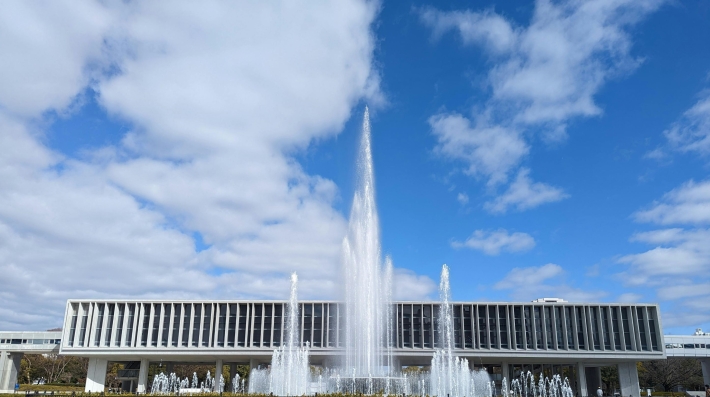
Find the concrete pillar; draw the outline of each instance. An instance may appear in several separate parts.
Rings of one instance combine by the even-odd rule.
[[[508,386],[510,384],[510,380],[509,363],[507,362],[502,362],[501,365],[501,370],[502,376],[506,381]]]
[[[706,358],[699,360],[701,361],[701,365],[703,378],[703,384],[706,385],[710,385],[710,358]]]
[[[635,362],[618,363],[618,368],[620,388],[621,397],[640,397],[639,385],[637,368]]]
[[[577,393],[579,397],[588,397],[588,391],[587,386],[585,368],[582,362],[577,363],[576,369],[577,375]]]
[[[174,364],[171,362],[165,364],[165,374],[169,376],[170,374],[174,372]]]
[[[18,376],[20,372],[21,364],[23,353],[2,351],[0,361],[0,391],[10,391],[14,390],[15,384],[18,383]]]
[[[108,360],[104,359],[98,358],[90,358],[88,364],[87,376],[85,386],[85,392],[95,392],[99,393],[104,391]]]
[[[214,380],[214,387],[213,391],[220,392],[224,390],[220,390],[220,378],[222,377],[223,367],[223,360],[220,359],[216,361]],[[226,384],[226,379],[225,382]]]
[[[137,387],[135,392],[143,394],[147,392],[148,373],[149,361],[146,359],[141,359],[140,364],[139,374]]]
[[[258,362],[256,359],[250,359],[249,361],[250,371],[251,373],[251,370],[258,368],[259,363]]]
[[[588,396],[596,396],[597,390],[602,385],[601,376],[601,367],[586,367],[585,370],[586,383],[587,383]]]

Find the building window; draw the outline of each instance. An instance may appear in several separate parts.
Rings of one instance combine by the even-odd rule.
[[[313,304],[303,304],[303,322],[302,339],[302,346],[311,345],[312,339],[312,326],[313,308]]]
[[[450,305],[453,312],[453,320],[454,348],[462,348],[462,334],[461,311],[461,305]]]
[[[157,346],[160,327],[160,320],[161,316],[162,304],[157,304],[153,304],[153,320],[151,338],[151,346]]]
[[[106,335],[104,343],[104,346],[108,346],[110,345],[113,328],[114,316],[115,304],[107,304],[108,308],[107,326],[106,331]]]
[[[577,341],[580,349],[587,349],[586,344],[585,331],[586,321],[584,321],[585,317],[585,312],[584,308],[580,307],[576,307],[576,315],[577,337]]]
[[[514,322],[516,346],[517,349],[523,349],[522,318],[522,308],[519,306],[514,306]]]
[[[422,336],[421,332],[422,326],[422,312],[421,305],[413,305],[413,316],[412,320],[413,326],[413,347],[417,348],[421,348],[422,344],[421,340]]]
[[[534,306],[533,308],[535,328],[535,341],[536,343],[534,349],[544,349],[543,340],[543,332],[542,323],[541,306]]]
[[[639,330],[641,346],[642,350],[648,351],[649,350],[647,341],[646,328],[644,313],[644,308],[638,306],[637,310]]]
[[[227,338],[227,347],[235,347],[235,333],[237,321],[237,317],[238,305],[236,304],[229,304],[229,316]]]
[[[126,337],[126,345],[130,347],[133,346],[133,332],[134,320],[135,316],[136,304],[128,304],[128,318],[126,326],[127,326]]]
[[[94,342],[94,346],[98,347],[100,344],[103,324],[104,316],[105,304],[101,303],[100,303],[96,305],[98,311],[98,315],[96,327],[96,332]]]
[[[237,344],[242,347],[246,346],[247,332],[247,324],[248,326],[247,317],[247,311],[249,306],[246,304],[239,304],[239,320],[238,324],[239,324],[237,339]]]
[[[563,307],[556,306],[554,307],[555,319],[555,327],[557,339],[557,349],[564,349],[564,342],[565,336],[563,330]]]
[[[69,347],[74,345],[74,341],[77,323],[78,315],[78,305],[72,305],[72,316],[70,326],[69,338],[68,343]]]
[[[500,329],[500,342],[501,348],[507,349],[509,348],[508,339],[508,334],[507,323],[508,315],[507,317],[508,307],[506,306],[499,306],[499,322],[498,322]]]
[[[553,329],[552,307],[548,306],[543,307],[544,312],[545,332],[547,349],[553,349],[554,336]]]
[[[125,311],[125,304],[117,304],[116,309],[118,313],[117,320],[117,324],[115,337],[114,344],[119,347],[121,346],[121,340],[123,332],[124,319]]]
[[[264,304],[264,328],[262,342],[262,347],[271,347],[272,318],[273,312],[273,304]],[[316,305],[317,308],[319,305]]]
[[[181,346],[185,347],[189,346],[189,342],[190,340],[189,336],[190,330],[190,323],[192,307],[192,304],[185,304],[184,307],[183,319],[182,334],[182,341]]]
[[[204,304],[204,317],[202,333],[202,337],[201,346],[206,347],[210,347],[210,339],[212,319],[212,304]]]
[[[281,346],[282,333],[283,327],[283,310],[284,304],[274,304],[273,336],[272,345],[273,347],[277,347]],[[328,326],[331,327],[330,322],[332,318],[331,310],[335,305],[327,305],[328,311],[328,318],[329,322]],[[334,335],[329,328],[328,337],[333,338]],[[329,340],[329,345],[327,346],[332,346]]]
[[[402,333],[403,343],[403,347],[407,347],[411,348],[412,346],[411,336],[412,314],[412,309],[411,305],[405,304],[403,307],[402,324],[403,322]]]
[[[606,350],[611,350],[611,343],[609,331],[609,319],[608,312],[609,308],[605,307],[600,308],[602,316],[602,331],[604,342],[604,346]]]
[[[141,346],[147,346],[148,336],[149,331],[150,313],[152,305],[148,304],[143,304],[143,320],[142,329],[141,342]]]
[[[168,343],[170,326],[170,320],[171,316],[172,304],[165,304],[163,308],[163,321],[161,329],[160,327],[161,337],[161,346],[167,347]]]
[[[432,315],[432,309],[431,305],[423,305],[423,348],[433,348],[432,329],[434,322]],[[469,322],[470,320],[470,313],[469,315]]]
[[[217,347],[224,347],[225,330],[227,322],[227,304],[219,304],[219,315],[218,319],[217,338]]]
[[[600,339],[599,335],[600,333],[598,317],[599,317],[599,312],[597,307],[591,307],[590,310],[591,311],[590,316],[591,316],[592,334],[593,346],[594,350],[601,350]]]
[[[464,348],[473,348],[472,320],[471,307],[470,305],[464,305],[463,308],[463,315],[464,337]],[[425,347],[432,347],[430,346],[426,346],[426,338],[425,340]],[[426,313],[427,306],[424,307]],[[425,329],[425,339],[426,337],[426,327]]]
[[[655,319],[656,317],[654,308],[648,308],[649,329],[650,333],[652,348],[655,351],[660,351],[659,346],[657,334],[656,330],[656,326]]]
[[[616,350],[622,350],[621,343],[620,334],[619,311],[619,307],[612,307],[612,325],[614,344]]]
[[[526,344],[525,348],[530,349],[534,348],[532,341],[532,327],[531,310],[530,306],[523,306],[524,321],[524,325],[525,339]]]
[[[253,320],[252,345],[254,347],[261,347],[262,313],[263,308],[261,304],[254,304],[253,309],[252,322]]]
[[[492,348],[499,348],[498,343],[498,330],[497,321],[498,313],[497,315],[498,310],[498,306],[489,306],[488,314],[489,316],[489,321],[488,325],[490,346]]]
[[[573,350],[577,350],[576,346],[574,342],[574,326],[573,328],[574,320],[574,312],[573,307],[569,306],[564,307],[565,315],[565,320],[566,330],[568,349]]]
[[[88,304],[83,304],[82,307],[82,315],[80,331],[79,338],[79,346],[83,348],[84,344],[86,334],[86,330],[88,319]]]
[[[176,347],[178,346],[179,341],[180,323],[182,307],[182,304],[177,303],[174,306],[172,333],[171,346]]]
[[[192,341],[191,346],[195,347],[199,346],[200,332],[200,326],[202,319],[202,304],[195,304],[194,307],[193,325],[192,336]]]

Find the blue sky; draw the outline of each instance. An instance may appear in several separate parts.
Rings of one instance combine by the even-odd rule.
[[[710,328],[710,95],[710,2],[612,1],[473,2],[465,8],[458,2],[369,3],[354,0],[328,6],[190,4],[170,9],[163,4],[70,3],[55,9],[21,1],[0,12],[0,48],[10,55],[0,69],[0,250],[0,282],[7,305],[0,310],[1,329],[51,328],[61,319],[64,299],[81,297],[284,298],[290,271],[298,271],[305,298],[338,298],[339,253],[353,191],[356,146],[365,105],[371,108],[375,167],[383,251],[396,263],[396,295],[402,299],[434,298],[442,263],[451,266],[453,297],[458,300],[525,300],[554,296],[576,301],[661,303],[665,332],[685,334],[696,327]]]

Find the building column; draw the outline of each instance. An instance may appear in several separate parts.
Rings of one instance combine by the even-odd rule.
[[[706,358],[699,360],[701,361],[701,365],[703,378],[703,384],[706,385],[710,385],[710,358]]]
[[[259,364],[257,360],[255,359],[250,359],[249,362],[250,370],[250,374],[253,369],[257,369]]]
[[[640,397],[640,393],[637,368],[635,362],[618,363],[618,368],[621,397]]]
[[[576,364],[577,380],[577,393],[579,397],[588,397],[586,377],[585,369],[584,364],[580,362]]]
[[[0,354],[2,354],[0,369],[0,390],[10,391],[14,390],[15,384],[18,384],[18,376],[20,372],[21,364],[23,353],[2,351]]]
[[[174,372],[174,364],[171,362],[167,363],[166,362],[165,369],[165,374],[169,376],[170,374]]]
[[[509,368],[509,363],[507,362],[502,362],[501,365],[501,370],[502,376],[506,381],[506,385],[509,386],[511,381],[510,377]]]
[[[98,358],[90,358],[88,364],[87,376],[85,386],[85,392],[98,392],[96,393],[104,392],[108,360],[104,359]]]
[[[138,382],[136,390],[137,393],[145,394],[147,391],[148,372],[149,362],[147,359],[141,359],[139,373]]]
[[[220,385],[220,379],[222,378],[223,368],[223,361],[223,359],[216,360],[216,362],[214,380],[214,384],[213,391],[217,392],[221,392],[224,390],[221,390]]]
[[[596,396],[597,390],[602,385],[601,376],[601,367],[586,367],[585,370],[586,379],[588,394],[588,396]]]

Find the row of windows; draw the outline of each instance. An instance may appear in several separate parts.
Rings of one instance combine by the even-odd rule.
[[[467,349],[509,349],[566,350],[661,351],[656,307],[650,306],[616,306],[532,305],[454,304],[453,309],[455,347]],[[397,304],[396,346],[400,348],[426,348],[439,347],[439,338],[436,323],[439,307],[435,304]]]
[[[665,345],[666,349],[710,349],[710,344],[690,344],[672,343],[668,343]]]
[[[278,347],[283,343],[285,328],[285,303],[120,303],[86,302],[71,304],[66,346],[90,347]],[[540,304],[522,305],[454,304],[453,309],[455,347],[465,349],[502,349],[603,350],[660,351],[656,306],[583,306]],[[396,304],[392,343],[399,348],[428,348],[439,347],[439,335],[436,321],[439,309],[439,304],[400,304]],[[338,303],[299,303],[300,329],[299,342],[314,347],[342,347],[344,339],[343,315],[345,309]]]
[[[0,344],[38,344],[42,345],[51,344],[53,345],[60,344],[61,339],[0,339]]]

